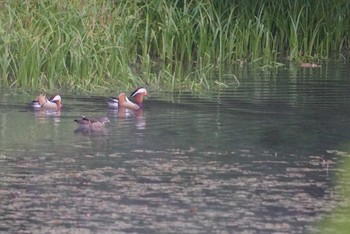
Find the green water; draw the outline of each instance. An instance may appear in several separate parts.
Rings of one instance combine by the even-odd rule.
[[[273,75],[259,70],[245,69],[237,73],[242,84],[206,94],[172,93],[160,93],[150,89],[142,111],[125,113],[108,109],[103,96],[76,96],[72,94],[61,94],[64,108],[58,113],[34,112],[25,106],[33,98],[26,95],[0,95],[0,232],[92,232],[96,233],[117,232],[153,233],[246,232],[250,233],[265,232],[305,233],[317,229],[316,223],[335,207],[340,197],[336,189],[336,176],[345,157],[339,154],[349,142],[350,136],[349,89],[348,64],[327,64],[318,69],[282,68]],[[96,117],[108,116],[111,122],[103,132],[86,133],[78,131],[74,119],[81,115]]]

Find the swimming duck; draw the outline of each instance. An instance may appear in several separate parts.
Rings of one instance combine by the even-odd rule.
[[[80,129],[84,129],[99,130],[104,128],[106,123],[110,123],[108,117],[103,117],[99,119],[88,118],[88,117],[83,116],[79,119],[78,119],[73,120],[78,123]]]
[[[119,105],[119,101],[117,97],[110,97],[107,99],[107,103],[109,108],[118,109]]]
[[[314,68],[321,67],[321,65],[320,64],[310,63],[302,63],[301,62],[300,67],[307,68]]]
[[[32,107],[36,110],[57,110],[61,109],[62,106],[61,97],[60,95],[55,95],[51,96],[48,100],[46,97],[46,95],[40,94],[40,95],[36,97],[34,101],[32,101]]]
[[[79,119],[75,119],[74,121],[78,123],[78,127],[76,131],[77,132],[89,133],[90,132],[100,132],[106,131],[105,126],[106,123],[110,123],[109,119],[107,117],[103,117],[99,119],[88,118],[88,117],[83,116]]]
[[[118,95],[119,104],[119,108],[123,108],[133,110],[137,110],[141,108],[142,107],[137,104],[133,102],[128,99],[125,93],[122,93]]]
[[[130,101],[125,93],[120,93],[117,98],[115,97],[110,97],[107,101],[109,107],[114,108],[123,108],[133,110],[137,110],[143,107],[143,98],[146,96],[148,96],[147,90],[146,89],[141,87],[142,88],[138,88],[131,93],[130,98],[131,96],[134,100],[134,102]]]

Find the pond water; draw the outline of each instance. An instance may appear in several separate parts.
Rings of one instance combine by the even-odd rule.
[[[350,96],[349,64],[330,63],[318,68],[283,67],[271,73],[248,67],[235,74],[240,80],[240,85],[229,84],[218,91],[199,95],[181,92],[171,93],[156,92],[149,88],[150,96],[145,100],[143,110],[138,112],[121,112],[108,110],[104,96],[77,96],[62,93],[63,109],[58,113],[50,114],[32,111],[25,106],[34,98],[27,95],[0,95],[0,231],[16,233],[66,232],[73,233],[104,233],[113,232],[156,233],[303,233],[317,230],[316,223],[335,206],[340,198],[336,190],[336,176],[340,165],[345,159],[341,152],[350,142],[349,102]],[[96,117],[108,116],[111,122],[104,131],[89,133],[76,131],[77,127],[74,120],[81,115]]]

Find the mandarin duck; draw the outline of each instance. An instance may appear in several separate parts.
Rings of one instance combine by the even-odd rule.
[[[117,97],[109,97],[107,100],[108,107],[114,109],[118,109],[119,105],[119,101]]]
[[[116,97],[110,97],[107,99],[107,103],[109,107],[114,109],[123,108],[133,110],[137,110],[143,107],[143,98],[148,95],[147,91],[145,88],[141,87],[135,90],[131,93],[130,97],[134,99],[134,102],[133,102],[129,100],[125,93],[121,93]]]
[[[110,123],[108,117],[103,117],[99,119],[88,118],[88,117],[83,116],[79,119],[78,119],[73,120],[78,123],[79,127],[77,128],[82,129],[89,129],[95,131],[101,130],[104,129],[106,123]]]
[[[302,63],[298,66],[305,68],[314,68],[321,67],[321,65],[320,64],[312,63]]]
[[[61,97],[60,95],[55,95],[51,96],[48,100],[46,97],[46,95],[40,94],[40,95],[36,97],[34,101],[32,101],[32,106],[34,109],[35,110],[57,110],[61,109],[62,106]]]

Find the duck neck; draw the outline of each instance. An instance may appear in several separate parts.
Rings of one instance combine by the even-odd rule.
[[[143,95],[142,94],[139,94],[135,95],[134,99],[136,104],[141,107],[143,102]]]

